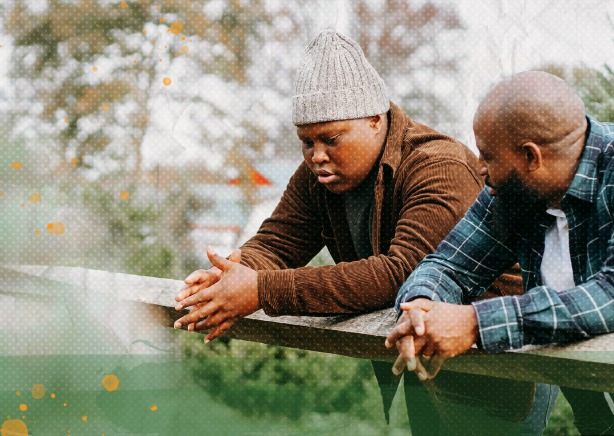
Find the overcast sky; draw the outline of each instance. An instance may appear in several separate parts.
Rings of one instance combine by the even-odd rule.
[[[551,63],[572,66],[584,64],[589,67],[597,68],[606,63],[614,64],[614,27],[609,20],[609,16],[614,17],[614,0],[458,0],[457,4],[460,13],[468,28],[460,42],[467,56],[463,65],[462,83],[466,94],[463,113],[462,130],[459,139],[474,148],[471,126],[472,117],[479,101],[492,84],[504,77]]]

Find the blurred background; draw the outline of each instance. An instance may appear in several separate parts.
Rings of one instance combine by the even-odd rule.
[[[578,90],[591,114],[601,121],[614,121],[614,65],[609,65],[614,47],[613,2],[604,0],[456,0],[320,0],[316,1],[270,0],[136,0],[123,2],[103,0],[1,0],[0,5],[0,201],[0,263],[74,266],[181,280],[195,269],[209,267],[204,250],[209,243],[224,256],[247,240],[272,211],[302,157],[290,112],[295,72],[305,47],[322,29],[334,28],[356,39],[386,84],[390,99],[417,120],[457,138],[475,150],[471,121],[480,98],[500,79],[525,70],[544,70],[564,78]],[[283,423],[277,434],[335,434],[352,425],[359,434],[409,434],[403,403],[395,400],[392,426],[386,426],[370,362],[221,339],[205,349],[200,335],[184,335],[180,339],[192,376],[209,403],[226,409],[219,415],[250,428],[271,428],[270,422]],[[570,410],[561,395],[547,435],[576,434]],[[325,251],[312,260],[314,266],[332,262]]]

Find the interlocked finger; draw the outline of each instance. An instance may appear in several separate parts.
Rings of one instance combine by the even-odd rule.
[[[428,370],[428,377],[429,379],[433,379],[437,375],[446,359],[446,357],[434,355],[431,359],[429,363]]]

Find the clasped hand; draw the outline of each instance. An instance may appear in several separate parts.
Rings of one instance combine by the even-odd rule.
[[[462,354],[474,344],[478,336],[478,329],[477,316],[472,305],[458,305],[432,301],[428,299],[421,298],[400,305],[403,312],[395,327],[386,340],[385,345],[389,348],[395,345],[400,353],[393,367],[393,372],[398,375],[402,372],[405,366],[411,371],[415,371],[421,380],[435,378],[446,358]]]
[[[254,312],[260,308],[257,286],[257,272],[239,263],[241,259],[241,251],[237,249],[226,259],[214,253],[211,247],[207,247],[207,255],[213,267],[208,270],[198,270],[189,275],[185,280],[186,285],[182,288],[175,298],[178,303],[174,309],[178,310],[189,309],[190,313],[177,320],[174,325],[175,329],[188,324],[188,331],[205,330],[215,327],[205,338],[203,342],[208,343],[230,328],[237,320]]]

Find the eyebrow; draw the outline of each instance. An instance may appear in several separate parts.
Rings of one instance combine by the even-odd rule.
[[[336,136],[344,132],[344,129],[340,129],[337,131],[332,131],[334,132],[326,131],[325,131],[315,136],[320,140],[324,139],[328,139],[332,137]],[[310,137],[308,136],[302,135],[298,135],[299,140],[310,139]]]

